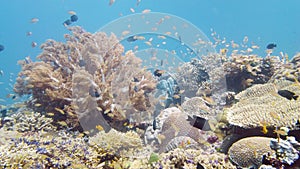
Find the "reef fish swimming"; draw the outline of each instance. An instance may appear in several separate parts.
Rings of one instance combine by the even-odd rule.
[[[4,50],[6,48],[4,46],[0,44],[0,52]]]
[[[273,43],[269,43],[271,44],[268,44],[266,48],[269,49],[275,49],[273,48],[277,47],[277,45]]]
[[[279,95],[288,99],[289,100],[293,100],[291,99],[297,100],[298,96],[298,95],[295,94],[295,93],[288,90],[279,90],[278,93]]]

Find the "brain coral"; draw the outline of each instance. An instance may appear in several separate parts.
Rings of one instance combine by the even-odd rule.
[[[229,149],[229,150],[228,154],[230,159],[237,165],[241,167],[246,167],[248,168],[253,167],[258,168],[262,163],[262,159],[263,155],[269,153],[267,152],[274,153],[272,149],[270,148],[270,144],[271,138],[263,137],[249,137],[240,140],[234,143]]]
[[[297,93],[300,89],[295,82],[290,82],[278,81],[275,83],[270,83],[255,85],[236,95],[239,101],[231,107],[225,110],[228,122],[233,125],[238,126],[245,128],[250,128],[261,127],[263,123],[268,126],[279,127],[287,127],[294,128],[300,116],[300,104],[298,100],[290,100],[282,96],[277,93],[278,90],[289,89],[294,89],[291,91]]]
[[[190,125],[189,121],[187,121],[187,115],[179,109],[175,107],[171,107],[164,110],[160,113],[156,119],[156,131],[157,133],[156,138],[158,139],[159,147],[160,152],[164,152],[169,143],[176,137],[185,136],[190,138],[194,140],[190,142],[192,142],[196,141],[197,143],[202,138],[198,129]]]

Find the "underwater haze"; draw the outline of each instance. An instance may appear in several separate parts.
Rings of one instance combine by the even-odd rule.
[[[54,39],[58,41],[64,41],[63,35],[69,31],[63,26],[63,22],[69,17],[68,11],[72,10],[76,12],[79,18],[77,22],[72,24],[81,26],[86,30],[90,32],[95,32],[100,28],[121,16],[132,14],[130,8],[134,9],[136,13],[140,13],[145,9],[149,9],[153,12],[169,13],[185,19],[196,25],[200,29],[210,38],[211,29],[217,32],[221,37],[225,37],[228,41],[233,40],[237,42],[242,42],[244,36],[248,36],[250,41],[257,43],[260,47],[259,55],[264,55],[265,46],[269,43],[273,42],[277,44],[277,49],[273,52],[278,53],[282,51],[292,56],[298,52],[300,48],[299,22],[300,14],[298,11],[299,1],[295,0],[285,1],[280,0],[252,1],[245,1],[233,0],[229,1],[207,0],[191,0],[187,1],[179,0],[142,0],[138,6],[136,6],[136,0],[117,0],[113,5],[109,6],[108,0],[91,0],[87,2],[78,0],[42,0],[44,1],[30,0],[25,1],[17,0],[4,0],[0,8],[1,16],[3,16],[0,32],[0,44],[4,46],[6,50],[0,51],[1,63],[0,69],[5,73],[0,77],[3,84],[1,84],[0,97],[5,99],[6,94],[12,92],[12,87],[7,85],[13,83],[20,67],[15,63],[29,55],[33,60],[40,52],[39,45],[49,39]],[[34,24],[30,23],[31,18],[39,18],[38,22]],[[38,46],[34,48],[30,47],[32,42],[36,42]],[[26,32],[32,32],[32,36],[26,36]]]

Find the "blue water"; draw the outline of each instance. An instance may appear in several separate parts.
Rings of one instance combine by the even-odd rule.
[[[158,12],[169,13],[178,16],[187,20],[195,25],[200,29],[210,38],[211,28],[217,32],[221,37],[226,37],[227,41],[233,40],[239,43],[243,40],[244,36],[248,36],[250,42],[252,41],[262,47],[256,52],[264,57],[265,46],[271,42],[275,42],[278,46],[274,52],[277,56],[281,50],[286,53],[291,57],[300,50],[300,40],[299,23],[300,15],[299,10],[300,0],[291,0],[287,1],[279,0],[254,0],[248,1],[234,0],[141,0],[139,6],[136,6],[136,0],[117,0],[111,7],[108,0],[7,0],[2,0],[0,7],[1,20],[0,33],[0,44],[5,45],[5,50],[0,53],[0,70],[3,70],[4,75],[0,77],[0,93],[0,98],[4,100],[7,94],[12,92],[12,86],[17,75],[21,67],[17,65],[17,61],[29,56],[33,59],[42,51],[37,47],[32,49],[31,44],[34,40],[39,45],[47,39],[54,39],[58,41],[64,41],[63,35],[69,31],[61,24],[70,17],[69,10],[75,11],[80,19],[71,25],[80,25],[86,30],[90,32],[94,32],[108,23],[113,20],[118,19],[121,15],[125,16],[131,14],[130,8],[134,9],[137,14],[145,9],[151,9],[152,12]],[[29,22],[33,18],[38,18],[39,22],[33,24]],[[0,105],[10,103],[10,98],[6,102],[0,101]],[[32,36],[25,36],[28,31],[32,32]]]

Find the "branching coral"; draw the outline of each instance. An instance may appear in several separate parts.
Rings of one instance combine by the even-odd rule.
[[[134,115],[134,113],[154,109],[154,103],[150,102],[151,92],[156,88],[156,83],[151,74],[141,67],[141,60],[134,56],[133,52],[128,52],[123,56],[124,49],[122,45],[118,43],[118,39],[114,35],[108,36],[104,33],[98,32],[94,34],[89,33],[78,27],[71,27],[72,35],[65,35],[66,43],[58,42],[50,40],[41,45],[43,52],[38,56],[39,62],[21,62],[22,69],[15,85],[14,90],[18,95],[32,95],[32,99],[28,102],[28,106],[38,111],[52,112],[55,122],[61,121],[65,121],[69,127],[78,128],[78,118],[76,112],[81,117],[94,118],[83,115],[87,112],[100,113],[109,121],[118,121],[122,123]],[[100,123],[106,130],[108,128],[105,123]],[[151,111],[148,111],[149,115],[146,117],[151,116]],[[84,95],[80,90],[85,91]],[[101,119],[100,115],[97,119]],[[112,126],[117,125],[111,123]]]
[[[278,69],[274,74],[270,80],[272,82],[279,79],[282,80],[289,80],[295,82],[295,80],[296,80],[300,81],[300,53],[298,53],[289,61],[287,60],[285,64]]]
[[[109,133],[100,132],[96,135],[90,138],[90,144],[97,147],[104,149],[109,152],[120,155],[123,157],[137,157],[141,155],[142,155],[142,154],[136,155],[138,151],[142,151],[145,153],[144,149],[144,145],[140,137],[136,132],[130,131],[123,133],[117,131],[113,129],[108,132]],[[145,157],[147,154],[143,154]]]

